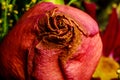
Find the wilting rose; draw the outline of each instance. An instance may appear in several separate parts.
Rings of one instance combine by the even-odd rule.
[[[4,39],[0,46],[0,74],[1,78],[11,80],[15,79],[16,80],[89,80],[91,76],[94,71],[97,64],[101,55],[102,44],[101,41],[99,34],[98,26],[96,22],[88,15],[82,11],[69,6],[61,5],[55,5],[51,3],[40,3],[36,5],[23,15],[16,25],[9,33]]]

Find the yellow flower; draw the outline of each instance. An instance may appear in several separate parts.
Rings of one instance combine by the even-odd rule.
[[[98,77],[102,80],[111,80],[113,78],[117,78],[118,77],[117,70],[119,67],[119,65],[113,58],[107,57],[102,56],[98,65],[94,74],[93,75],[94,78],[98,78]]]
[[[2,19],[0,19],[0,25],[2,23]]]
[[[33,3],[37,2],[35,1],[37,0],[32,0]]]
[[[12,12],[13,6],[14,5],[10,4],[8,6],[10,12]]]
[[[16,10],[13,11],[15,12],[13,13],[18,14],[18,11]]]
[[[4,0],[2,3],[2,9],[4,10],[6,7],[6,2]]]

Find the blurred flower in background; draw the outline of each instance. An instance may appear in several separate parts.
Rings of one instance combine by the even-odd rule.
[[[0,0],[0,36],[0,42],[4,37],[13,27],[19,19],[23,13],[31,8],[32,6],[41,1],[48,1],[52,2],[61,3],[63,4],[64,1],[65,5],[67,5],[72,6],[87,12],[91,17],[97,21],[100,29],[101,36],[103,43],[103,54],[94,74],[92,80],[117,80],[119,76],[117,75],[120,73],[119,69],[120,59],[120,1],[118,0],[65,0],[61,0],[61,2],[57,2],[56,0]]]
[[[119,69],[120,71],[119,67],[120,61],[120,2],[117,0],[112,1],[110,0],[86,0],[82,1],[81,5],[77,5],[77,7],[79,7],[88,13],[91,17],[97,21],[99,25],[101,36],[103,43],[103,54],[97,68],[96,69],[95,74],[94,72],[92,80],[118,80],[118,78],[120,74]],[[72,5],[76,7],[75,3],[73,4]],[[82,4],[82,8],[81,7]]]
[[[111,8],[111,11],[108,22],[105,28],[105,30],[101,30],[101,36],[103,44],[103,54],[101,58],[100,62],[93,76],[93,79],[97,78],[96,79],[96,80],[100,79],[101,80],[111,80],[115,79],[113,80],[117,79],[120,73],[118,70],[120,62],[120,20],[118,15],[120,14],[119,7],[120,9],[119,5],[118,7],[117,4],[113,4]],[[97,20],[96,17],[97,16],[95,10],[96,12],[96,7],[95,3],[90,3],[84,2],[86,12],[92,17],[96,20]],[[117,73],[117,71],[118,72],[118,76]],[[98,23],[99,25],[99,20]],[[104,20],[103,21],[104,23]]]

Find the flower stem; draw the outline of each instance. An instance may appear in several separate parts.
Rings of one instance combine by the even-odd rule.
[[[3,31],[2,36],[3,38],[5,34],[6,35],[8,30],[7,19],[7,13],[8,9],[7,11],[8,4],[8,0],[6,0],[6,7],[4,13],[3,26]]]
[[[64,4],[64,0],[43,0],[41,1],[47,2],[51,2],[55,4]]]
[[[70,0],[68,4],[66,5],[70,5],[74,2],[78,0],[76,0]]]
[[[16,1],[17,0],[12,0],[12,5],[14,5]]]

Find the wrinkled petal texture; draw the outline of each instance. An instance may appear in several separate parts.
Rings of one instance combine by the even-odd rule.
[[[89,80],[91,77],[97,65],[101,55],[102,51],[102,44],[101,39],[99,35],[99,32],[97,23],[87,14],[82,11],[69,6],[61,5],[55,5],[51,3],[46,3],[43,2],[36,5],[23,15],[16,25],[9,33],[4,39],[0,46],[0,64],[1,62],[0,71],[0,77],[4,79],[11,80],[15,79],[16,80]]]

